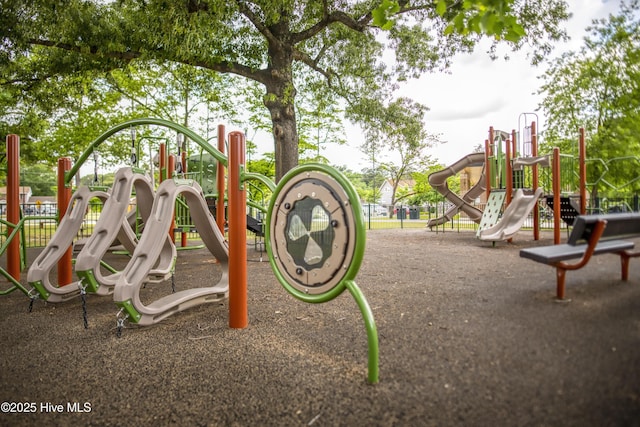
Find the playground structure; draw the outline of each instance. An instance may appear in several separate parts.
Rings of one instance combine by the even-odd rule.
[[[86,294],[111,295],[119,310],[116,316],[118,337],[127,321],[142,326],[155,324],[178,312],[201,304],[228,299],[229,313],[229,327],[241,329],[248,325],[247,300],[247,222],[247,206],[260,207],[246,199],[246,185],[251,180],[258,180],[278,196],[275,185],[266,177],[244,171],[244,135],[238,131],[229,133],[229,159],[224,154],[224,127],[219,127],[218,149],[213,148],[203,139],[185,127],[159,119],[135,119],[116,126],[99,136],[81,156],[73,167],[68,157],[58,161],[58,186],[59,226],[51,241],[29,268],[27,280],[32,289],[28,290],[20,283],[19,274],[26,265],[26,257],[19,255],[8,261],[9,271],[2,270],[14,286],[3,294],[19,289],[33,300],[40,298],[48,302],[64,302],[78,295]],[[81,186],[72,195],[70,182],[95,148],[117,132],[137,126],[163,126],[180,132],[217,160],[215,204],[215,217],[200,185],[195,180],[173,176],[175,158],[168,157],[165,169],[163,159],[168,154],[160,150],[160,183],[155,193],[150,178],[131,167],[118,169],[113,187],[107,192]],[[364,251],[364,228],[362,212],[356,192],[339,172],[322,165],[306,165],[291,172],[291,176],[309,176],[311,170],[319,170],[314,182],[330,187],[330,191],[309,194],[320,206],[328,206],[336,202],[334,194],[343,194],[338,203],[341,210],[325,210],[323,220],[338,230],[322,240],[333,254],[327,262],[308,262],[309,251],[303,251],[302,258],[295,248],[286,248],[288,255],[303,265],[294,268],[307,270],[310,277],[320,276],[329,280],[328,298],[302,299],[311,303],[327,302],[345,289],[349,289],[363,314],[369,342],[369,383],[378,382],[377,332],[371,311],[362,293],[354,282]],[[217,262],[222,275],[215,284],[174,292],[147,304],[140,297],[140,291],[147,284],[163,280],[172,275],[177,249],[172,236],[177,229],[175,211],[178,206],[186,206],[191,223]],[[73,283],[72,245],[87,211],[88,201],[94,197],[103,201],[103,209],[91,235],[83,244],[75,263],[75,272],[79,280]],[[103,257],[115,242],[119,243],[131,257],[122,271],[111,270],[111,275],[102,275]],[[22,248],[18,236],[24,220],[9,216],[5,222],[12,228],[2,248],[15,245],[21,252]],[[270,236],[301,231],[300,223],[295,223],[285,231],[280,225]],[[282,249],[270,250],[275,276],[280,277],[274,259]],[[127,212],[132,194],[136,194],[135,215]],[[345,259],[340,259],[346,252],[332,249],[341,245],[347,253],[356,251]],[[56,265],[58,280],[54,283],[49,276]],[[9,198],[8,207],[17,207],[20,218],[19,205]],[[186,170],[184,151],[181,172]],[[14,156],[15,165],[19,165],[19,156]],[[292,205],[305,202],[296,199]],[[228,166],[228,181],[224,176]],[[16,268],[15,258],[21,263]]]
[[[533,238],[538,241],[540,230],[540,208],[537,202],[544,197],[554,216],[554,239],[558,244],[560,240],[560,226],[563,219],[569,226],[576,215],[586,213],[586,147],[584,129],[580,129],[577,185],[573,179],[574,172],[566,162],[564,174],[561,167],[563,157],[557,147],[551,154],[539,155],[535,120],[528,129],[528,138],[524,137],[519,150],[516,130],[510,134],[490,128],[489,137],[485,142],[485,152],[469,154],[447,168],[429,175],[429,183],[452,204],[443,216],[430,220],[427,226],[431,228],[449,221],[460,211],[466,213],[470,219],[479,224],[476,233],[477,239],[494,242],[511,239],[516,232],[520,230],[529,215],[533,215]],[[446,179],[458,173],[466,167],[483,165],[481,177],[470,190],[461,197],[452,193],[448,188]],[[481,211],[472,205],[472,201],[481,194],[481,187],[486,193],[486,207]],[[569,211],[566,207],[573,198],[562,196],[562,192],[577,193],[578,203],[572,203]],[[545,179],[541,180],[539,167],[547,171]]]
[[[484,175],[485,168],[483,167],[481,176],[477,183],[467,192],[461,197],[450,190],[447,183],[447,179],[454,176],[467,167],[486,164],[486,157],[484,153],[472,153],[462,158],[447,168],[429,175],[428,179],[431,186],[444,196],[452,205],[444,214],[443,216],[429,220],[426,227],[431,227],[443,224],[449,221],[461,210],[469,216],[473,221],[478,222],[482,216],[482,211],[472,205],[472,202],[486,190]]]

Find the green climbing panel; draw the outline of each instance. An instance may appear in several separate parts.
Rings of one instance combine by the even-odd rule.
[[[479,225],[476,234],[478,238],[480,231],[491,227],[498,222],[504,202],[506,193],[504,190],[493,190],[490,194]]]

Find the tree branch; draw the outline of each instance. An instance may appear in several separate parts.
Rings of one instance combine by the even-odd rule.
[[[254,26],[267,40],[271,44],[278,44],[279,41],[273,34],[269,29],[259,18],[248,6],[245,1],[241,0],[237,0],[236,3],[241,14],[245,16]]]
[[[194,60],[181,60],[170,58],[164,58],[170,61],[198,67],[222,73],[235,74],[247,78],[253,79],[260,83],[264,84],[268,81],[269,75],[263,70],[256,70],[238,63],[225,61],[217,63],[209,63],[204,61]],[[67,43],[61,43],[48,40],[36,39],[32,39],[27,42],[33,45],[46,46],[83,54],[89,54],[93,56],[100,57],[123,60],[129,62],[135,59],[141,58],[143,54],[137,51],[120,52],[116,51],[100,51],[97,46],[90,46],[86,48]],[[161,56],[163,51],[158,49],[156,52]]]
[[[298,50],[294,49],[293,55],[294,59],[302,62],[308,66],[315,71],[324,76],[327,80],[331,81],[334,75],[334,74],[318,66],[318,62],[305,53]]]

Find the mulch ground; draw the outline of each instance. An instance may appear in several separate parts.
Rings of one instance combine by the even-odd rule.
[[[611,255],[596,256],[585,269],[567,273],[567,296],[571,302],[555,303],[555,270],[519,257],[520,248],[551,243],[550,233],[535,243],[529,233],[520,232],[512,243],[492,244],[476,240],[472,232],[435,233],[424,230],[369,230],[365,258],[357,280],[374,314],[379,336],[379,384],[367,384],[367,338],[362,315],[348,291],[324,304],[306,304],[289,295],[277,281],[264,254],[248,246],[249,327],[242,329],[228,328],[228,303],[214,303],[190,309],[148,328],[129,325],[116,337],[116,307],[108,297],[87,296],[88,329],[84,328],[80,298],[56,305],[37,301],[28,313],[29,300],[19,291],[0,297],[0,402],[14,402],[0,412],[0,426],[128,425],[259,426],[640,426],[640,262],[632,261],[629,282],[620,282],[618,257]],[[205,249],[179,252],[175,278],[175,289],[204,286],[221,273]],[[146,286],[142,297],[146,302],[171,292],[171,282]]]

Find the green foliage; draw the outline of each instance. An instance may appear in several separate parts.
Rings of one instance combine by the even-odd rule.
[[[29,166],[21,166],[20,173],[20,185],[31,187],[32,193],[35,196],[53,196],[56,194],[57,182],[57,178],[56,171],[52,168],[44,164],[36,164]]]
[[[547,150],[556,145],[565,153],[577,155],[578,128],[583,127],[587,136],[587,158],[602,158],[606,162],[612,159],[640,153],[640,51],[640,17],[637,13],[639,1],[633,0],[627,3],[623,2],[618,15],[595,21],[587,30],[588,34],[584,39],[584,45],[576,52],[570,52],[551,62],[549,69],[542,77],[544,82],[539,92],[545,95],[540,106],[548,117],[543,148]],[[637,167],[615,167],[607,172],[606,178],[615,188],[638,177]],[[588,169],[588,182],[596,182],[604,171],[602,162],[593,162]],[[630,186],[628,190],[639,189],[638,183]]]
[[[397,194],[398,184],[401,180],[411,178],[412,174],[426,169],[433,163],[426,151],[439,141],[437,137],[430,135],[424,130],[422,120],[427,108],[406,98],[400,98],[385,105],[371,103],[370,108],[378,110],[376,114],[383,119],[376,123],[369,123],[365,130],[367,143],[362,146],[363,152],[371,158],[374,164],[385,147],[389,147],[391,151],[398,159],[379,162],[379,168],[385,178],[394,183],[391,201],[393,205],[400,196],[407,198],[408,194]]]
[[[21,91],[30,95],[16,103],[0,101],[1,117],[13,105],[19,108],[2,127],[8,131],[30,113],[30,122],[37,126],[36,116],[51,118],[61,114],[68,129],[101,125],[85,118],[81,126],[74,127],[70,124],[80,118],[78,113],[97,86],[87,83],[99,79],[111,84],[118,80],[116,70],[125,70],[125,80],[132,78],[126,68],[136,60],[140,68],[176,63],[246,79],[260,86],[260,94],[251,100],[259,100],[268,111],[275,145],[277,178],[297,163],[299,142],[297,112],[318,110],[320,94],[329,93],[326,111],[345,110],[345,114],[361,123],[379,121],[383,110],[362,108],[370,100],[379,103],[392,99],[397,81],[448,68],[454,53],[471,51],[483,33],[497,42],[504,41],[515,49],[531,45],[534,63],[550,51],[553,42],[566,36],[559,23],[568,17],[563,0],[469,0],[461,1],[408,0],[355,1],[331,0],[322,2],[295,0],[278,1],[202,0],[171,2],[164,0],[123,0],[107,2],[96,0],[72,0],[65,2],[0,0],[0,24],[2,40],[0,44],[0,85],[16,99]],[[102,99],[106,106],[123,111],[127,102],[137,98],[141,107],[148,103],[122,90],[122,99]],[[50,90],[58,84],[68,82],[68,77],[87,80],[70,85],[78,92]],[[298,98],[308,91],[313,104],[299,108]],[[197,86],[203,74],[195,73],[186,79]],[[160,80],[155,80],[159,91],[170,93]],[[393,61],[387,62],[388,52],[397,52]],[[108,123],[115,115],[99,119]],[[309,145],[313,140],[307,138],[301,142]],[[117,87],[124,89],[123,79]],[[48,111],[47,102],[55,107]],[[105,86],[97,92],[109,91]]]

